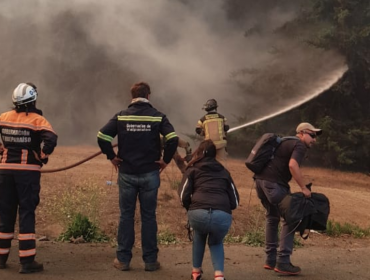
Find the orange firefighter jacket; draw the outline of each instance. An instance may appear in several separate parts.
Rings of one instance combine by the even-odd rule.
[[[28,108],[28,112],[18,112],[15,110],[8,111],[0,115],[0,129],[1,139],[3,144],[0,162],[0,172],[4,172],[6,170],[22,170],[39,171],[44,162],[39,161],[41,150],[43,153],[48,155],[52,153],[57,143],[57,136],[50,124],[40,113],[41,111],[35,108]],[[41,144],[43,144],[42,149],[41,148]]]

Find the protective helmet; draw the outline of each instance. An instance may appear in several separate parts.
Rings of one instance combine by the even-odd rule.
[[[218,107],[217,102],[215,99],[210,99],[203,105],[203,109],[207,111],[208,112],[213,110],[217,108]]]
[[[12,96],[12,100],[14,105],[17,106],[23,105],[37,100],[37,93],[36,88],[28,84],[24,83],[20,83],[15,89]]]

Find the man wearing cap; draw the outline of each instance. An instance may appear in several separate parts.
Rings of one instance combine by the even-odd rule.
[[[307,151],[316,141],[316,137],[322,133],[321,129],[316,128],[310,124],[305,122],[298,125],[296,131],[296,137],[292,137],[281,142],[272,159],[260,174],[254,174],[257,194],[266,210],[266,239],[265,246],[266,258],[264,268],[280,273],[288,275],[296,275],[300,273],[301,269],[291,263],[290,256],[293,250],[294,230],[288,226],[284,220],[282,220],[282,227],[280,235],[280,242],[278,235],[278,228],[280,220],[280,215],[278,211],[277,205],[287,194],[291,193],[289,183],[292,177],[301,189],[306,198],[311,196],[310,186],[309,182],[305,182],[300,167]]]

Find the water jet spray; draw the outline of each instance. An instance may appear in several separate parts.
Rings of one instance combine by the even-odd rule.
[[[317,87],[306,97],[292,105],[286,107],[276,112],[244,124],[233,128],[229,129],[228,134],[242,128],[247,127],[252,125],[274,117],[281,114],[291,110],[301,105],[318,96],[337,82],[343,75],[347,71],[348,67],[345,65],[337,69],[331,73],[325,81],[321,85]],[[103,153],[100,151],[74,164],[60,168],[52,169],[41,170],[41,173],[51,173],[63,171],[68,169],[73,168]],[[109,185],[114,185],[115,183],[111,181],[107,181],[106,184]],[[113,147],[117,147],[118,144],[114,144]]]
[[[338,81],[348,69],[349,68],[345,65],[341,67],[332,72],[325,81],[321,85],[317,87],[309,94],[306,97],[292,105],[290,105],[276,112],[244,124],[230,129],[229,128],[228,133],[230,133],[242,128],[247,127],[274,117],[289,111],[305,103],[318,96],[326,90],[328,89]]]

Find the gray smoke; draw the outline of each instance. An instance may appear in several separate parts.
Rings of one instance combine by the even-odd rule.
[[[39,94],[38,105],[59,135],[59,144],[74,144],[95,143],[97,131],[118,111],[127,107],[130,101],[129,86],[138,81],[148,82],[152,89],[151,101],[155,107],[166,113],[180,135],[192,134],[197,121],[204,113],[201,109],[207,99],[216,98],[219,104],[219,112],[227,117],[231,126],[240,125],[240,118],[249,121],[275,111],[301,98],[324,77],[343,65],[343,58],[336,53],[317,50],[301,43],[299,39],[290,39],[277,30],[296,17],[298,7],[293,2],[278,6],[271,1],[260,1],[266,4],[252,4],[256,1],[233,1],[211,0],[196,1],[174,0],[133,1],[105,0],[66,0],[62,1],[44,0],[1,0],[0,5],[0,41],[1,70],[0,81],[2,87],[0,108],[1,112],[11,108],[11,92],[21,82],[33,82],[38,86]]]

